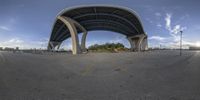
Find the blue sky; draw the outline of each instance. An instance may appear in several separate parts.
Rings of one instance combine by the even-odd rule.
[[[198,10],[200,9],[200,0],[0,0],[0,47],[14,47],[18,46],[21,48],[46,48],[48,40],[50,36],[52,26],[56,16],[62,9],[75,6],[82,5],[100,4],[124,6],[130,8],[138,13],[141,18],[145,31],[148,35],[148,42],[150,47],[158,47],[160,45],[171,48],[178,47],[179,41],[179,31],[183,29],[183,43],[185,47],[192,45],[196,45],[200,46],[200,26],[199,22],[200,14]],[[87,40],[87,46],[97,43],[100,44],[107,42],[120,42],[128,47],[130,46],[125,36],[117,33],[105,31],[93,31],[88,34]],[[69,49],[71,48],[71,41],[72,40],[68,39],[62,44],[62,48]]]

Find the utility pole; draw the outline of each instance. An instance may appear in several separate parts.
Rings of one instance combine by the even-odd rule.
[[[183,31],[180,31],[180,57],[182,54],[182,35]]]

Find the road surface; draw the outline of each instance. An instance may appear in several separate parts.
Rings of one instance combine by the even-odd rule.
[[[138,52],[118,53],[93,53],[77,55],[65,54],[40,54],[22,53],[0,52],[0,100],[200,100],[200,52],[188,51],[184,51],[183,56],[179,56],[179,51],[152,51],[150,52],[144,52],[136,53]]]

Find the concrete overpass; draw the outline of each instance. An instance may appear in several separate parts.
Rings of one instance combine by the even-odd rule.
[[[86,46],[85,46],[87,34],[88,31],[99,30],[104,30],[116,32],[125,35],[130,43],[131,47],[131,50],[136,51],[147,50],[147,36],[144,31],[141,21],[138,15],[132,10],[127,8],[115,6],[101,5],[94,5],[90,6],[82,6],[70,8],[67,8],[63,10],[58,14],[54,23],[53,26],[48,46],[48,50],[55,50],[56,47],[59,48],[62,42],[66,39],[70,37],[72,38],[72,50],[73,54],[78,54],[86,51]],[[83,33],[82,39],[81,40],[81,44],[79,44],[80,39],[79,41],[78,35],[79,33]]]

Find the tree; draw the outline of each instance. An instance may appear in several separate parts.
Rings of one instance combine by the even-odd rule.
[[[125,50],[125,46],[123,44],[119,43],[107,43],[100,45],[96,44],[89,46],[88,49],[94,51],[110,51],[110,52],[114,51],[118,50],[116,51],[121,50]]]

